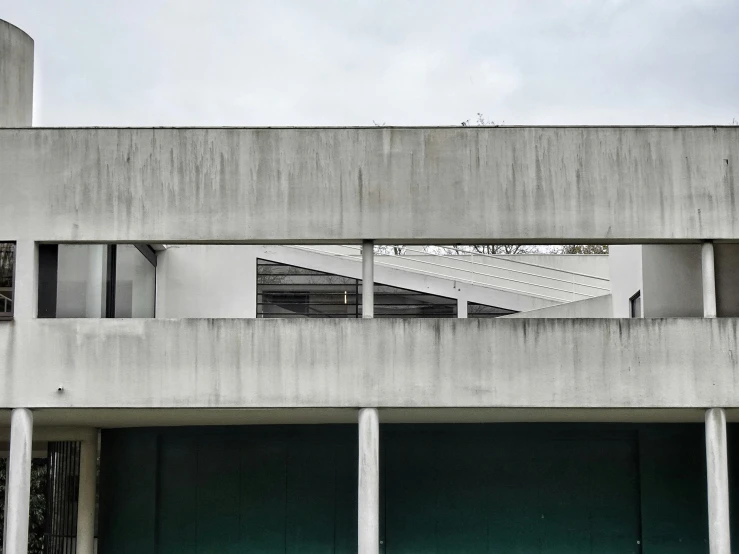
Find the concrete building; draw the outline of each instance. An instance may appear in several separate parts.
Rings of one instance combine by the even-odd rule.
[[[410,553],[414,552],[731,553],[731,530],[738,530],[739,466],[739,278],[739,127],[166,128],[32,128],[33,41],[19,29],[0,21],[0,415],[0,455],[8,457],[3,543],[5,554],[27,553],[31,459],[48,458],[47,552],[101,553],[308,552]],[[455,245],[493,244],[610,244],[609,256],[486,256],[455,250]],[[406,245],[403,256],[379,255],[380,245]]]

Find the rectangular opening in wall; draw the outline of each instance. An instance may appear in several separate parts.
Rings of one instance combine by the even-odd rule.
[[[376,245],[373,253],[374,293],[374,317],[379,318],[443,318],[467,316],[467,302],[471,303],[468,317],[487,318],[516,314],[520,317],[610,317],[612,305],[608,255],[571,253],[573,249],[489,246],[406,246]],[[356,318],[362,316],[363,257],[361,244],[343,245],[183,245],[169,245],[158,252],[157,291],[158,315],[169,318]],[[122,315],[121,301],[128,307],[134,284],[130,279],[125,287],[119,282],[116,288],[118,310],[110,317]],[[627,299],[635,291],[630,286],[623,300],[623,317],[627,317]]]
[[[9,242],[0,242],[0,320],[5,319],[12,319],[13,315],[14,281],[15,259],[15,243]]]
[[[95,244],[39,244],[39,269],[38,314],[39,318],[104,318],[108,317],[127,318],[135,317],[148,318],[155,316],[156,258],[153,251],[147,246]]]

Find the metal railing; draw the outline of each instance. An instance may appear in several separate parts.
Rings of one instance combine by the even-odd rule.
[[[44,544],[44,551],[48,554],[74,554],[76,550],[77,518],[81,442],[48,442],[48,476],[46,496],[46,506]]]
[[[0,318],[7,318],[12,317],[13,311],[13,287],[0,287]]]
[[[0,242],[0,319],[8,319],[12,318],[13,310],[13,287],[15,263],[15,243],[9,242]]]

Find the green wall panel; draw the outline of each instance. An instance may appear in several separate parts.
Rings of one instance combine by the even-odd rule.
[[[242,468],[241,493],[242,504],[241,511],[241,534],[243,538],[244,552],[255,552],[267,554],[283,554],[286,550],[285,522],[286,518],[287,462],[287,447],[284,441],[251,441],[245,449],[241,459]]]
[[[708,552],[705,441],[704,427],[700,424],[660,425],[644,426],[639,430],[640,444],[640,471],[643,549],[644,554],[700,554]]]
[[[160,450],[159,466],[166,469],[159,472],[158,542],[159,550],[163,552],[179,552],[183,554],[197,554],[197,545],[198,529],[196,524],[198,513],[196,501],[198,474],[197,438],[193,437],[175,435],[162,442]]]
[[[100,554],[124,552],[160,554],[310,553],[347,553],[356,551],[356,476],[357,442],[355,426],[270,426],[266,427],[138,429],[103,431]]]
[[[388,554],[435,553],[592,553],[626,553],[639,551],[639,523],[636,433],[625,431],[602,439],[600,433],[586,432],[573,434],[571,429],[548,426],[472,425],[462,426],[383,426],[386,513],[384,544]]]
[[[381,538],[384,554],[484,553],[527,554],[631,553],[652,554],[708,552],[703,425],[609,425],[486,424],[482,425],[381,425]],[[100,554],[131,552],[147,554],[264,553],[356,553],[357,529],[357,452],[356,425],[104,430],[103,434],[100,530]],[[739,459],[739,447],[731,440],[730,462]],[[732,474],[732,491],[739,487]]]
[[[102,435],[100,488],[99,549],[101,553],[112,554],[156,554],[157,493],[157,468],[158,438],[157,434],[148,430],[138,430],[134,433],[122,430],[105,430]],[[115,509],[104,509],[110,506]]]
[[[196,456],[198,461],[196,486],[197,494],[197,517],[193,524],[197,526],[197,554],[236,554],[241,552],[240,505],[241,455],[239,442],[219,432],[199,439]],[[161,471],[167,471],[168,467],[162,466]]]

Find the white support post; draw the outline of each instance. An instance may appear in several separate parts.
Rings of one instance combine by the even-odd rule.
[[[730,539],[729,492],[726,422],[725,410],[721,408],[714,408],[706,411],[705,420],[708,503],[709,533],[709,554],[731,554]]]
[[[97,455],[97,431],[92,431],[90,437],[81,442],[79,477],[79,494],[77,510],[77,527],[76,554],[94,554],[95,515],[96,499]]]
[[[717,309],[715,275],[714,247],[712,242],[705,242],[702,246],[702,282],[703,296],[704,318],[717,318]]]
[[[378,410],[374,408],[364,408],[359,411],[358,426],[359,437],[358,480],[358,554],[379,554],[379,423]]]
[[[33,417],[30,410],[23,408],[15,408],[12,412],[9,463],[7,477],[7,490],[5,510],[4,543],[4,554],[27,554],[30,498],[32,447]]]
[[[468,303],[466,298],[457,298],[457,318],[468,318]]]
[[[373,241],[363,241],[362,246],[362,318],[374,318],[374,245]]]
[[[89,245],[89,251],[88,272],[86,294],[86,309],[85,316],[89,318],[101,318],[105,317],[106,270],[106,263],[107,245],[103,244]]]

